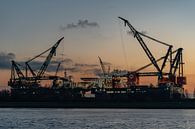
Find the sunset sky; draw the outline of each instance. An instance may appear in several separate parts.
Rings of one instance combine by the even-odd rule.
[[[173,45],[175,49],[182,47],[184,48],[184,56],[185,66],[184,71],[188,78],[187,80],[188,84],[186,87],[192,91],[195,83],[194,79],[195,77],[195,45],[194,41],[195,27],[195,1],[193,0],[137,0],[53,0],[2,0],[0,3],[0,86],[6,86],[10,76],[10,60],[14,59],[19,62],[23,62],[47,49],[55,43],[59,38],[64,37],[64,38],[57,51],[57,56],[53,60],[65,60],[63,66],[69,70],[73,75],[78,73],[82,69],[81,75],[88,76],[94,71],[98,71],[100,68],[98,60],[99,55],[107,64],[111,64],[111,69],[123,69],[134,70],[150,62],[146,55],[135,38],[127,33],[128,28],[124,26],[123,22],[116,17],[120,16],[128,19],[137,30],[142,31],[155,38]],[[155,43],[146,42],[148,46],[157,58],[165,55],[166,47]]]

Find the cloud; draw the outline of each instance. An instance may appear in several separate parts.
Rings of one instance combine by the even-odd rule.
[[[46,72],[55,72],[57,69],[59,63],[61,63],[60,68],[59,66],[59,71],[63,70],[66,68],[62,65],[65,64],[69,66],[72,66],[70,65],[74,63],[73,62],[72,59],[68,58],[63,59],[65,60],[56,59],[58,60],[51,60],[50,65],[49,63],[47,70],[46,68]],[[33,61],[29,63],[29,64],[33,70],[34,70],[38,71],[41,67],[43,63],[43,61]],[[24,62],[19,62],[19,63],[24,65],[26,63]],[[76,71],[72,69],[71,71]]]
[[[7,53],[1,52],[0,55],[0,69],[10,69],[11,65],[11,60],[14,60],[15,58],[15,54],[13,53]]]
[[[43,62],[41,61],[32,61],[28,63],[29,65],[35,73],[37,73],[43,64]],[[55,61],[51,61],[50,64],[49,63],[47,70],[46,68],[46,72],[52,72],[56,71],[57,67],[59,62]],[[20,65],[20,69],[23,70],[25,70],[25,61],[16,61],[16,63]]]
[[[72,64],[73,62],[73,60],[69,58],[67,58],[61,61],[64,63],[67,64]]]
[[[80,72],[81,71],[80,68],[76,67],[70,67],[66,68],[65,66],[64,70],[71,72]]]
[[[33,61],[29,63],[30,67],[35,71],[37,71],[35,73],[39,71],[39,70],[43,64],[45,62],[39,61]],[[57,69],[59,62],[60,61],[51,61],[46,70],[46,72],[55,72]],[[64,67],[61,65],[60,64],[59,71],[61,70],[64,70]],[[24,67],[25,62],[19,62],[19,64],[23,64]]]
[[[78,64],[75,66],[79,66],[87,68],[83,71],[86,73],[93,74],[97,76],[102,76],[103,74],[103,72],[101,68],[100,64]],[[103,62],[103,63],[105,67],[106,72],[109,68],[109,66],[113,65],[112,64],[108,62]]]
[[[87,73],[93,74],[97,76],[101,76],[103,74],[101,69],[99,68],[94,68],[92,69],[88,69],[84,71]]]
[[[64,58],[66,59],[61,60],[63,59],[59,59],[53,60],[52,59],[51,64],[57,64],[61,63],[68,64],[73,64],[73,60],[69,58]]]
[[[98,64],[89,64],[75,63],[72,59],[68,58],[65,59],[60,61],[61,60],[57,61],[59,60],[52,60],[49,65],[46,71],[49,72],[55,72],[59,63],[61,63],[60,68],[59,66],[59,71],[66,70],[70,72],[85,72],[85,69],[95,68],[99,66]],[[44,63],[41,61],[33,61],[29,63],[29,64],[34,71],[35,69],[38,73],[38,71],[42,65]],[[18,62],[18,63],[23,65],[24,67],[25,62]]]
[[[94,64],[87,64],[75,63],[75,67],[96,67],[100,65]]]
[[[49,72],[55,72],[57,69],[59,63],[61,63],[60,68],[59,66],[59,71],[62,71],[67,70],[68,72],[75,73],[79,72],[82,73],[88,73],[93,74],[99,76],[103,73],[102,72],[101,68],[99,64],[92,64],[80,63],[74,62],[71,58],[67,58],[63,59],[63,60],[59,58],[60,59],[51,60],[50,65],[49,63],[47,70],[46,68],[46,73]],[[11,65],[11,60],[15,60],[15,56],[16,57],[14,53],[5,53],[1,52],[0,55],[0,69],[10,69]],[[41,56],[41,60],[34,60],[30,62],[29,63],[30,67],[34,70],[35,73],[37,73],[43,64],[44,59]],[[22,71],[25,69],[25,61],[16,61],[16,62],[21,65],[19,66]],[[103,62],[105,66],[111,65],[111,63],[107,62]]]
[[[96,22],[90,22],[86,19],[84,20],[78,20],[78,21],[75,25],[74,23],[68,24],[65,26],[61,25],[60,28],[60,30],[64,31],[70,29],[84,28],[91,27],[99,27],[99,24]]]
[[[95,69],[100,65],[94,64],[89,64],[79,63],[75,63],[71,62],[74,63],[72,65],[64,66],[62,67],[68,71],[73,72],[81,72],[79,73],[85,72],[90,73],[88,72],[92,73],[91,70],[88,69]]]
[[[0,69],[11,69],[11,60],[15,60],[16,56],[14,53],[7,53],[1,52],[0,55]],[[31,69],[36,70],[38,71],[42,65],[44,63],[41,61],[33,61],[28,64],[33,68]],[[55,61],[51,61],[47,70],[51,72],[51,71],[55,71],[59,62]],[[20,63],[20,68],[22,71],[25,67],[25,61],[16,61],[19,65]],[[68,59],[65,59],[66,62],[70,62],[72,60]]]

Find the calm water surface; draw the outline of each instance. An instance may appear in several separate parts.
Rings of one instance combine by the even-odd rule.
[[[9,108],[5,109],[0,109],[0,128],[5,129],[10,129],[14,128],[21,129],[86,129],[144,129],[195,129],[195,110],[186,110],[164,109],[22,109]]]

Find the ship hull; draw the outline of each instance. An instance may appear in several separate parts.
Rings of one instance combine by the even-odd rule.
[[[186,100],[158,101],[138,101],[134,102],[122,101],[98,101],[90,100],[86,100],[62,101],[56,101],[58,102],[52,101],[35,101],[31,102],[27,101],[1,101],[0,104],[0,108],[127,108],[145,109],[195,109],[195,100],[190,99],[186,99]]]
[[[40,88],[32,88],[26,89],[28,88],[11,89],[11,94],[7,94],[10,96],[0,96],[0,108],[58,108],[138,108],[153,109],[151,108],[160,109],[195,109],[195,100],[182,98],[176,95],[170,94],[170,90],[165,87],[165,88],[140,87],[124,88],[95,89],[87,90],[80,88],[62,88],[58,89],[46,88],[38,87]],[[90,92],[91,96],[86,96],[87,92]]]

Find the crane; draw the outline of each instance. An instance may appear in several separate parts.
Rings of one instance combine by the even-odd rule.
[[[11,79],[14,79],[15,77],[15,70],[17,74],[17,75],[19,78],[20,79],[24,78],[24,75],[21,71],[19,67],[19,64],[17,63],[13,60],[10,62],[12,62],[11,75]]]
[[[172,45],[170,45],[168,44],[153,38],[137,31],[130,23],[129,21],[121,17],[117,17],[120,19],[124,21],[125,26],[128,25],[128,26],[132,32],[134,36],[138,41],[143,49],[150,60],[152,64],[153,64],[156,69],[157,70],[159,79],[162,79],[163,77],[162,72],[168,59],[168,56],[172,54],[170,54],[172,50]],[[161,67],[161,69],[159,66],[156,59],[155,58],[145,43],[141,36],[143,36],[159,43],[169,47],[167,51],[166,56],[165,55],[163,63]],[[171,58],[170,60],[172,60]]]
[[[59,69],[59,68],[61,64],[61,62],[59,62],[55,73],[55,76],[57,76]]]
[[[12,87],[12,88],[18,86],[14,84],[19,84],[21,87],[20,83],[21,85],[22,80],[26,79],[25,78],[24,74],[22,72],[19,67],[21,65],[17,63],[13,60],[10,62],[12,63],[11,70],[11,77],[9,81],[8,80],[8,85]],[[17,78],[16,76],[17,73]]]
[[[24,75],[20,69],[21,65],[17,63],[14,61],[12,61],[11,76],[10,80],[8,83],[9,87],[10,85],[12,89],[23,88],[36,88],[41,86],[41,81],[44,80],[52,81],[54,85],[57,79],[58,80],[62,80],[63,82],[68,81],[67,79],[63,77],[57,76],[57,73],[59,69],[61,63],[58,64],[56,71],[55,76],[45,75],[44,74],[48,66],[51,61],[52,57],[55,55],[57,47],[58,47],[60,43],[64,38],[65,37],[62,37],[51,47],[45,51],[29,60],[25,62],[25,71],[26,73]],[[47,52],[49,52],[45,60],[38,71],[39,72],[36,72],[31,68],[30,63],[31,62],[35,59],[46,53]],[[32,76],[27,75],[29,70]]]
[[[34,77],[36,77],[36,74],[35,74],[33,69],[32,69],[28,63],[29,62],[25,62],[26,68],[26,78],[28,76],[27,71],[28,68],[33,76]]]
[[[169,72],[170,75],[175,76],[177,70],[179,67],[179,76],[183,76],[183,65],[182,54],[183,48],[179,48],[175,56],[175,57],[172,62]]]
[[[98,56],[101,67],[104,77],[106,74],[106,72],[105,67],[100,57]]]
[[[134,36],[138,41],[141,46],[150,60],[151,62],[151,63],[140,68],[132,72],[129,72],[129,74],[125,76],[133,76],[131,77],[138,76],[158,76],[158,83],[160,84],[165,82],[166,83],[172,82],[173,83],[177,86],[181,86],[181,88],[183,84],[186,84],[186,77],[183,76],[183,61],[182,52],[183,48],[178,48],[177,50],[173,51],[172,50],[173,46],[164,42],[158,40],[142,33],[141,33],[134,28],[130,23],[129,21],[121,17],[117,17],[120,19],[123,21],[124,21],[125,26],[128,26],[132,32]],[[162,57],[156,60],[152,53],[150,51],[142,38],[142,36],[161,44],[162,44],[168,47],[166,54]],[[150,66],[153,65],[154,65],[157,71],[158,72],[142,72],[144,73],[138,72]],[[170,61],[169,72],[164,72],[165,67],[168,60]],[[161,68],[158,63],[160,61],[162,61],[162,63]],[[176,74],[177,70],[179,72],[178,77]],[[177,78],[177,83],[176,81]],[[173,55],[175,54],[175,56]],[[174,59],[173,57],[174,56]]]
[[[65,38],[63,36],[62,38],[58,40],[56,44],[55,43],[53,47],[52,45],[50,52],[45,61],[41,67],[37,75],[37,77],[41,77],[43,75],[47,68],[51,60],[51,59],[56,52],[56,50],[61,41]]]
[[[33,76],[38,79],[42,77],[46,70],[53,56],[56,52],[56,50],[60,43],[64,38],[63,36],[62,38],[61,38],[50,48],[38,55],[34,57],[26,62],[25,61],[26,67],[26,78],[27,76],[27,70],[29,69]],[[35,59],[39,57],[47,52],[50,51],[44,62],[39,70],[37,74],[35,74],[33,70],[30,66],[29,63]]]

